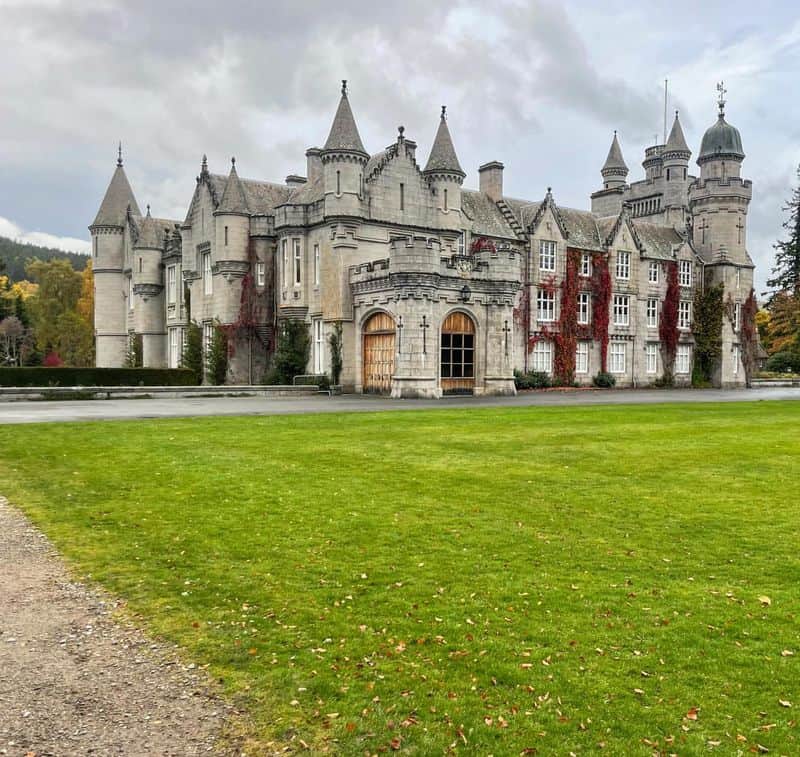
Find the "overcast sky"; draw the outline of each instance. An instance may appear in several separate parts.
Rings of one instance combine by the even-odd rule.
[[[717,0],[631,3],[627,0],[548,2],[513,0],[439,3],[417,0],[398,3],[316,0],[279,2],[183,0],[0,0],[0,234],[88,251],[88,230],[115,165],[117,140],[123,140],[126,170],[141,208],[150,202],[154,215],[183,219],[204,151],[212,171],[227,172],[233,154],[241,176],[280,181],[289,173],[305,173],[304,149],[324,143],[338,100],[341,78],[348,78],[351,102],[365,146],[374,153],[394,141],[399,123],[418,144],[420,163],[426,160],[442,103],[448,105],[449,123],[468,187],[477,187],[477,166],[492,159],[504,161],[506,195],[539,200],[551,185],[558,203],[587,209],[615,128],[633,179],[641,178],[643,151],[663,130],[663,80],[670,80],[669,112],[679,109],[689,145],[696,155],[703,131],[716,120],[715,83],[723,78],[728,92],[727,119],[740,129],[747,158],[742,171],[754,184],[749,220],[749,250],[758,264],[757,283],[763,288],[800,156],[800,13],[795,2]]]

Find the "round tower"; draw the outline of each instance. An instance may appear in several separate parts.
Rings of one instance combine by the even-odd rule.
[[[427,179],[436,198],[436,203],[440,216],[441,225],[447,228],[461,229],[461,187],[466,175],[459,163],[447,123],[446,106],[442,105],[439,126],[432,146],[430,155],[423,173]]]
[[[364,172],[369,156],[362,143],[349,102],[347,90],[347,80],[342,80],[341,98],[330,132],[320,156],[323,174],[325,198],[325,214],[331,216],[341,215],[348,216],[356,216],[361,214],[361,205],[363,192]]]
[[[128,349],[128,336],[126,328],[126,282],[124,274],[125,228],[128,211],[141,215],[123,167],[121,143],[118,150],[117,165],[95,219],[89,228],[91,234],[95,293],[95,362],[98,367],[120,367],[124,365]]]
[[[667,221],[676,228],[684,229],[686,224],[685,210],[687,203],[688,173],[688,166],[691,155],[691,151],[687,145],[679,118],[679,114],[676,109],[673,125],[662,154],[663,176],[665,180],[663,196],[663,202],[667,215]]]
[[[134,315],[134,329],[142,338],[143,367],[161,368],[166,366],[165,344],[166,339],[164,293],[162,256],[165,244],[165,235],[168,231],[167,225],[151,217],[149,204],[146,215],[139,226],[132,257],[133,294],[135,298]]]

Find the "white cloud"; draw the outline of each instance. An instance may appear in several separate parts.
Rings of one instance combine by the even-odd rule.
[[[60,236],[40,231],[25,231],[18,225],[6,218],[0,216],[0,237],[10,238],[14,241],[71,252],[86,254],[91,254],[91,244],[86,240]]]

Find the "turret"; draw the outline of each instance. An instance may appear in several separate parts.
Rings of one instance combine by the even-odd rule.
[[[96,217],[89,227],[92,239],[93,268],[95,282],[96,366],[101,367],[120,367],[124,364],[128,348],[128,337],[126,327],[126,300],[127,290],[123,273],[124,259],[124,229],[129,208],[137,216],[140,212],[123,167],[122,148],[120,143],[116,167]]]
[[[165,234],[168,230],[165,225],[161,225],[151,216],[149,204],[146,215],[139,225],[132,258],[133,293],[135,298],[134,328],[136,333],[142,335],[143,367],[165,367],[165,317],[162,255],[165,245]]]
[[[241,297],[241,282],[250,267],[249,256],[250,208],[245,190],[236,170],[236,160],[232,157],[230,172],[219,204],[214,212],[215,220],[215,246],[217,271],[226,279],[227,285],[222,288],[223,297],[218,299],[218,317],[225,324],[236,320]]]
[[[689,186],[689,209],[692,219],[693,245],[705,261],[704,272],[706,287],[722,283],[724,300],[733,304],[732,311],[739,314],[753,286],[753,264],[746,247],[746,216],[752,193],[752,183],[740,177],[741,165],[745,156],[739,131],[725,120],[724,85],[719,83],[718,121],[704,133],[697,162],[701,169],[701,176]],[[713,377],[716,386],[741,386],[746,382],[741,360],[741,324],[723,317],[721,358]]]
[[[667,214],[667,222],[677,228],[684,229],[686,224],[685,210],[687,202],[688,172],[688,165],[691,155],[691,151],[686,142],[680,121],[676,110],[674,122],[662,154],[664,186],[663,205]]]
[[[433,190],[443,226],[457,229],[461,229],[461,186],[466,175],[458,160],[447,123],[446,107],[443,104],[438,128],[427,163],[423,172]]]
[[[364,170],[369,157],[361,140],[349,102],[346,80],[342,80],[341,99],[328,137],[320,155],[324,179],[325,195],[325,211],[328,216],[345,215],[354,216],[360,214],[364,177]]]
[[[616,130],[605,162],[601,170],[601,175],[603,179],[603,189],[615,189],[625,185],[629,170],[624,160],[618,139]]]

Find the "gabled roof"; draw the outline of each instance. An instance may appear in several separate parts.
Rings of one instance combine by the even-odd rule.
[[[675,114],[675,119],[664,150],[664,154],[671,153],[681,153],[686,155],[686,160],[691,156],[691,151],[687,145],[679,119],[677,110]]]
[[[217,209],[218,213],[250,214],[249,208],[244,189],[236,171],[235,164],[235,159],[232,159],[231,169]]]
[[[673,260],[673,250],[677,247],[682,245],[685,241],[677,231],[672,227],[659,225],[633,218],[630,223],[634,227],[643,252],[648,257],[669,260]]]
[[[611,246],[622,225],[627,224],[631,232],[634,244],[640,252],[643,248],[639,239],[637,229],[632,223],[628,206],[624,203],[622,208],[614,220],[603,241],[606,246]]]
[[[457,157],[447,123],[445,106],[443,106],[438,128],[424,172],[451,172],[460,174],[462,177],[466,175],[461,166]]]
[[[624,160],[619,142],[617,136],[616,130],[605,162],[601,170],[601,173],[612,171],[615,172],[623,172],[627,175],[628,168]]]
[[[128,207],[129,206],[136,215],[141,215],[132,190],[120,160],[118,163],[92,226],[124,226]]]
[[[543,201],[541,202],[528,227],[531,232],[538,226],[547,210],[550,209],[564,239],[568,238],[569,234],[568,230],[561,215],[558,207],[555,203],[552,196],[551,188],[548,187],[546,195]]]
[[[334,151],[338,150],[356,152],[368,155],[361,140],[349,102],[346,87],[346,81],[343,80],[342,95],[327,139],[323,149],[327,151]]]

